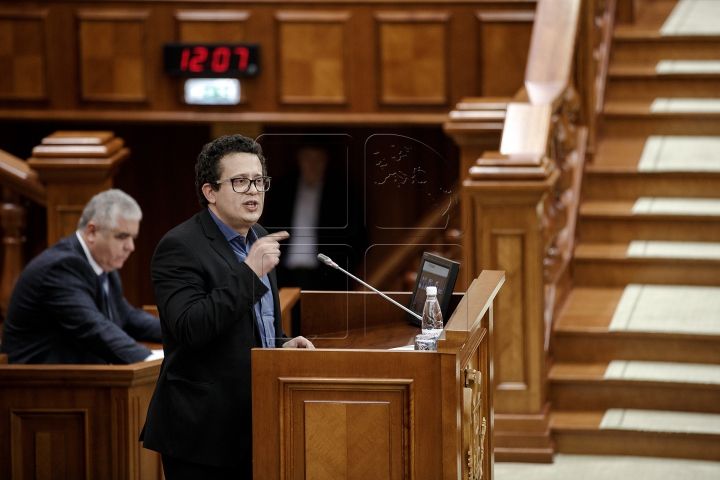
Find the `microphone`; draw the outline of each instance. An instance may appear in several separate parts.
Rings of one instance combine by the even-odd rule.
[[[422,322],[422,316],[421,316],[397,302],[373,287],[353,275],[340,267],[333,261],[327,256],[323,254],[318,254],[317,258],[323,263],[338,270],[339,270],[360,283],[369,288],[383,297],[396,305],[412,315]]]

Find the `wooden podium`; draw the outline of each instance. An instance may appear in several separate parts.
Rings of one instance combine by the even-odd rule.
[[[59,478],[67,479],[154,480],[161,478],[160,454],[142,448],[138,439],[159,373],[161,360],[125,365],[0,365],[0,476],[0,480]]]
[[[455,308],[438,342],[437,353],[394,348],[411,345],[419,329],[406,321],[404,312],[377,294],[361,292],[302,292],[300,300],[301,334],[312,339],[318,349],[255,349],[252,353],[254,480],[325,479],[493,479],[492,333],[493,301],[504,280],[504,272],[484,271],[472,284]],[[405,306],[409,303],[410,294],[391,294],[392,298]]]

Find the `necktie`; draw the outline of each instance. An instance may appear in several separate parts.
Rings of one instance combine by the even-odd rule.
[[[110,298],[109,289],[109,281],[107,272],[103,272],[99,277],[101,281],[106,305],[108,318],[113,319],[112,310],[112,306]]]

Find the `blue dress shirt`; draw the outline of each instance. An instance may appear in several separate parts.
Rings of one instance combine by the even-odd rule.
[[[268,289],[258,302],[254,305],[257,321],[261,336],[263,348],[275,348],[274,309],[274,303],[268,275],[267,274],[259,278]],[[247,238],[237,233],[223,222],[208,208],[208,211],[222,233],[229,243],[239,261],[244,262],[252,245],[258,238],[255,232],[249,228]]]

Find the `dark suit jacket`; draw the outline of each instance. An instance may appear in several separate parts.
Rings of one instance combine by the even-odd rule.
[[[161,342],[160,325],[156,318],[139,309],[132,308],[123,297],[120,277],[115,270],[108,275],[113,309],[111,321],[106,314],[107,308],[101,281],[90,265],[77,237],[74,234],[59,241],[32,260],[23,271],[14,288],[8,308],[3,330],[1,350],[8,354],[10,363],[57,364],[125,364],[141,361],[152,353],[145,347],[138,344],[136,340]]]
[[[165,358],[148,413],[143,435],[144,447],[176,458],[207,465],[230,466],[235,464],[251,444],[252,429],[250,349],[262,346],[253,306],[268,289],[246,264],[240,261],[206,209],[166,234],[157,246],[152,262],[152,278],[162,325]],[[283,333],[275,273],[271,271],[269,275],[275,310],[276,347],[281,347],[287,340]],[[268,233],[256,224],[253,229],[260,238]]]

